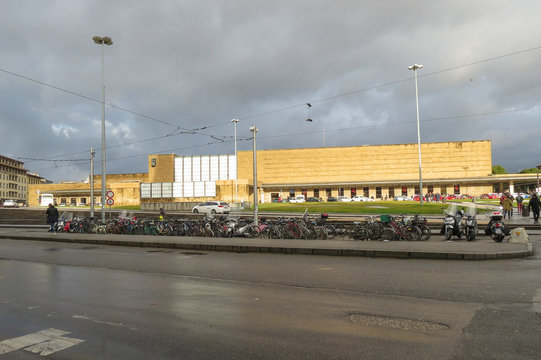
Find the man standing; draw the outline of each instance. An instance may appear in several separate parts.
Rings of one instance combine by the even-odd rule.
[[[517,203],[517,210],[519,214],[519,216],[522,212],[523,208],[523,196],[519,193],[515,199]]]
[[[507,193],[503,201],[504,218],[505,219],[507,214],[507,218],[510,219],[511,219],[513,203],[513,201],[509,195]]]
[[[535,192],[532,195],[527,208],[533,212],[534,223],[538,223],[540,212],[541,203],[539,198]]]
[[[49,204],[49,205],[46,211],[47,218],[47,222],[50,226],[49,232],[56,232],[55,224],[57,223],[59,215],[58,210],[53,204]]]

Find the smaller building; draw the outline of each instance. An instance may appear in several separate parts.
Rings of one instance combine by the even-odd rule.
[[[4,156],[0,155],[0,198],[2,202],[7,199],[14,200],[19,203],[25,204],[27,200],[27,186],[28,182],[27,171],[24,167],[24,163],[20,161]]]
[[[55,184],[33,184],[28,186],[28,206],[41,206],[42,198],[45,194],[51,194],[56,204],[60,206],[89,206],[91,203],[91,183],[87,180],[82,182],[66,182]],[[108,174],[106,178],[107,183],[106,188],[114,193],[113,199],[115,205],[126,206],[138,206],[140,203],[140,184],[148,180],[148,174],[144,173],[132,173],[130,174]],[[101,176],[95,176],[94,187],[94,204],[98,205],[102,203],[101,190]]]

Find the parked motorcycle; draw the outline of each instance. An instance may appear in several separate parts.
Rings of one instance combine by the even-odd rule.
[[[457,205],[451,204],[447,209],[443,208],[445,215],[443,224],[442,228],[440,232],[445,235],[445,240],[450,240],[452,236],[456,236],[460,240],[464,232],[464,228],[462,225],[462,218],[464,217],[464,213],[461,209],[457,211]]]
[[[510,230],[507,227],[503,221],[503,214],[501,210],[492,212],[489,216],[489,221],[485,229],[485,234],[491,236],[492,239],[497,242],[502,242],[505,236],[509,234]]]
[[[468,207],[467,211],[466,212],[466,216],[464,222],[464,228],[467,240],[471,241],[475,240],[477,232],[478,232],[478,224],[476,216],[477,211],[476,207]]]
[[[242,218],[238,220],[233,219],[229,219],[226,224],[227,228],[226,232],[226,236],[229,237],[239,236],[252,238],[258,236],[259,232],[258,228],[253,224],[253,219],[246,219]]]

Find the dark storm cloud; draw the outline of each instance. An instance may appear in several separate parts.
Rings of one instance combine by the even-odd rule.
[[[114,45],[105,47],[106,102],[115,106],[106,108],[108,173],[147,172],[146,153],[204,154],[233,153],[231,118],[238,118],[239,150],[251,149],[249,126],[258,125],[258,148],[392,144],[417,141],[413,72],[406,69],[416,62],[425,65],[418,73],[422,141],[428,142],[485,139],[493,140],[493,162],[513,171],[541,164],[537,134],[541,77],[536,69],[541,59],[541,49],[512,53],[541,46],[536,17],[541,7],[537,1],[522,1],[519,6],[502,1],[378,1],[138,1],[4,1],[0,25],[0,52],[1,130],[3,136],[0,153],[15,158],[62,160],[88,158],[91,145],[100,159],[101,137],[101,48],[90,40],[95,35],[112,37]],[[63,162],[23,160],[26,167],[54,180],[80,180],[88,177],[88,162],[71,165]],[[101,172],[98,160],[95,172]],[[309,113],[305,103],[312,103]]]

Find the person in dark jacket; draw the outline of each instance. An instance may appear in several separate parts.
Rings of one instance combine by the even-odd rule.
[[[532,195],[528,205],[528,209],[532,211],[534,220],[534,223],[538,223],[538,221],[540,213],[541,202],[539,198],[535,192]]]
[[[56,232],[55,225],[57,223],[59,215],[58,210],[53,204],[49,204],[49,205],[46,211],[47,218],[47,222],[50,226],[49,232]]]

